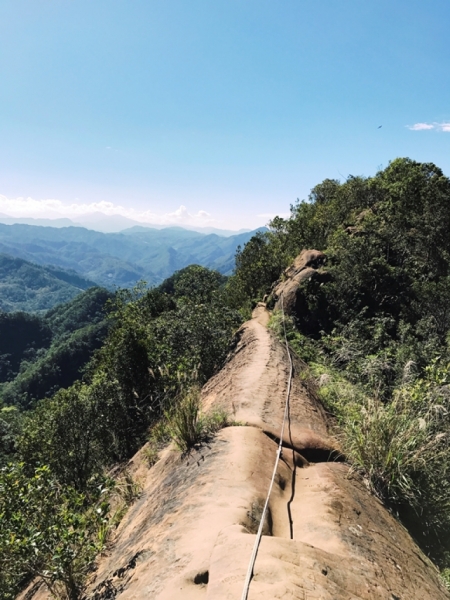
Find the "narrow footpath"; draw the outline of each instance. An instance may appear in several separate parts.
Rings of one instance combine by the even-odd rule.
[[[264,306],[259,304],[250,320],[240,328],[235,347],[224,368],[206,384],[202,392],[204,410],[224,408],[239,425],[223,429],[213,441],[184,458],[172,448],[165,450],[156,465],[148,469],[141,449],[129,465],[143,487],[143,493],[124,517],[111,548],[100,560],[87,597],[92,600],[118,599],[123,600],[240,600],[255,537],[272,474],[283,414],[289,371],[289,363],[285,348],[267,329],[269,315]],[[305,600],[444,600],[450,597],[440,584],[437,571],[415,544],[407,532],[388,512],[344,462],[337,461],[339,449],[329,432],[326,416],[321,406],[303,385],[300,375],[301,365],[294,363],[294,378],[283,448],[248,596],[249,600],[299,599]],[[35,600],[46,598],[37,593]]]

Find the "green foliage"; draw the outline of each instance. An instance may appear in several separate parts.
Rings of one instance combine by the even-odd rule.
[[[280,276],[282,271],[287,265],[291,257],[286,248],[283,237],[277,236],[270,232],[257,232],[243,248],[239,246],[236,252],[235,261],[236,265],[235,272],[228,282],[227,287],[227,303],[235,308],[241,309],[244,315],[248,318],[254,305],[258,301],[263,299],[264,295],[269,293],[272,285]]]
[[[301,204],[294,208],[291,220],[284,223],[283,234],[289,236],[301,226],[314,234],[303,233],[302,245],[327,250],[329,281],[323,283],[314,278],[305,284],[298,313],[299,324],[309,327],[309,333],[316,336],[352,321],[364,310],[364,318],[392,318],[394,322],[390,337],[398,336],[397,326],[401,320],[414,326],[423,316],[423,308],[427,307],[431,314],[436,313],[436,327],[442,331],[441,321],[446,319],[450,298],[445,280],[449,274],[450,241],[447,234],[450,224],[448,207],[450,196],[450,182],[435,165],[418,163],[407,159],[397,159],[373,178],[351,178],[344,184],[325,182],[312,191],[312,203],[307,209]],[[440,294],[433,298],[432,291],[437,284]]]
[[[96,284],[82,277],[75,272],[48,266],[42,266],[5,254],[0,254],[0,311],[10,312],[17,311],[42,312],[56,305],[70,300],[79,294],[83,290]]]
[[[48,465],[61,484],[68,485],[80,491],[85,491],[92,477],[101,471],[103,466],[107,461],[106,448],[113,446],[113,440],[102,419],[102,406],[95,394],[90,393],[88,386],[78,383],[66,390],[61,390],[52,398],[41,401],[34,412],[25,418],[21,434],[17,442],[19,455],[26,465],[33,468],[43,464]]]
[[[47,466],[38,468],[29,476],[22,463],[7,466],[0,470],[0,562],[2,566],[0,574],[0,592],[5,600],[14,598],[25,580],[30,577],[37,577],[44,582],[53,596],[62,600],[81,600],[86,574],[100,546],[97,533],[105,521],[109,508],[105,495],[105,488],[101,487],[88,498],[67,486],[62,486],[53,476]]]
[[[163,291],[138,289],[116,298],[112,315],[115,323],[106,342],[93,363],[91,374],[91,390],[104,394],[108,389],[105,412],[105,418],[116,439],[117,460],[128,457],[145,441],[148,429],[171,405],[174,398],[194,381],[202,385],[220,366],[227,354],[232,333],[241,323],[239,314],[223,305],[220,292],[220,280],[214,272],[209,276],[201,271],[199,283],[195,279],[190,289],[190,297],[185,294],[175,297]],[[204,279],[210,283],[208,294],[212,301],[205,303],[197,303]],[[211,282],[215,282],[216,290],[211,290]],[[168,284],[162,290],[170,289]]]
[[[0,390],[0,400],[5,404],[19,406],[27,410],[38,400],[52,395],[61,387],[67,387],[80,378],[84,368],[96,349],[101,346],[108,332],[109,326],[105,318],[105,303],[113,295],[101,288],[91,288],[68,303],[54,308],[43,317],[34,316],[23,313],[0,314],[0,378],[4,383]]]
[[[201,413],[200,389],[195,386],[186,392],[175,404],[171,411],[167,412],[165,416],[166,424],[166,429],[170,437],[182,453],[187,453],[196,446],[207,440],[215,433],[221,429],[232,424],[227,415],[224,411],[218,411],[207,414]]]
[[[315,360],[317,356],[318,348],[317,343],[297,330],[295,324],[293,317],[289,315],[283,315],[282,310],[272,311],[269,323],[268,328],[274,332],[278,337],[284,341],[285,334],[291,349],[294,351],[299,358],[308,363]]]
[[[218,292],[220,286],[225,283],[226,278],[217,271],[214,271],[198,265],[191,265],[175,273],[175,274],[164,281],[159,288],[160,291],[170,294],[178,298],[183,298],[196,304],[209,303],[213,300],[214,295]]]
[[[21,362],[24,360],[29,360],[34,358],[40,349],[48,348],[51,342],[52,334],[50,327],[40,317],[22,312],[12,313],[4,313],[0,312],[0,383],[10,380],[19,372]]]
[[[449,568],[445,568],[440,572],[441,580],[445,588],[450,591],[450,570]]]
[[[58,338],[45,353],[33,362],[22,362],[21,370],[12,382],[5,384],[1,391],[1,398],[5,404],[15,405],[27,409],[35,405],[37,401],[53,395],[58,389],[67,387],[80,378],[84,368],[95,351],[100,348],[108,333],[108,323],[104,321],[94,325],[90,325],[65,336]]]
[[[43,320],[51,330],[54,338],[58,338],[65,334],[69,334],[90,325],[97,324],[103,321],[106,315],[106,305],[113,297],[112,293],[103,288],[97,287],[92,287],[76,297],[70,302],[56,306],[47,312],[43,318]]]
[[[20,412],[14,407],[5,407],[0,410],[0,468],[12,460],[17,450],[17,440],[21,433],[23,425],[23,418]]]

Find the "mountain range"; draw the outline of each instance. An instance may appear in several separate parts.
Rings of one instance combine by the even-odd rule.
[[[64,217],[56,218],[12,217],[6,214],[0,213],[0,223],[8,225],[19,224],[60,228],[73,226],[86,228],[105,233],[117,233],[129,228],[139,226],[149,229],[161,230],[171,226],[167,225],[147,224],[117,214],[113,215],[107,215],[98,211],[85,215],[81,215],[75,220]],[[215,233],[216,235],[227,237],[251,231],[249,229],[229,230],[212,227],[199,227],[183,224],[182,228],[187,230],[196,231],[200,233],[207,234]]]
[[[157,285],[176,271],[194,263],[217,270],[226,275],[231,274],[234,268],[236,248],[246,243],[255,232],[247,232],[227,237],[214,234],[205,234],[176,227],[157,229],[135,226],[119,233],[103,233],[80,227],[49,227],[21,224],[8,225],[0,224],[0,252],[2,256],[0,275],[0,306],[3,310],[23,309],[42,310],[53,306],[52,293],[58,289],[57,295],[65,302],[81,290],[96,284],[102,285],[110,289],[117,287],[130,287],[140,280],[144,280],[150,285]],[[44,271],[36,272],[37,265],[45,267]],[[38,281],[43,284],[37,290]]]

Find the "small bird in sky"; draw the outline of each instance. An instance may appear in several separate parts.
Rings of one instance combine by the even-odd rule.
[[[381,125],[377,127],[379,128],[378,129],[382,128],[382,125]]]

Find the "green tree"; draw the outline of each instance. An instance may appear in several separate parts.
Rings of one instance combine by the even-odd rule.
[[[198,265],[191,265],[177,272],[169,278],[164,281],[159,288],[160,291],[165,292],[172,295],[176,298],[184,298],[195,303],[210,303],[226,280],[226,278],[218,272]]]
[[[97,533],[104,523],[109,507],[104,498],[105,488],[99,488],[95,496],[87,498],[70,487],[61,485],[46,466],[38,467],[29,478],[22,463],[4,467],[0,471],[0,562],[2,566],[0,574],[0,590],[4,599],[14,599],[22,584],[30,577],[37,577],[43,581],[53,596],[62,600],[81,600],[86,574],[101,545]]]
[[[22,433],[18,440],[18,452],[25,464],[34,468],[43,464],[48,465],[61,484],[68,485],[80,491],[86,491],[92,477],[99,473],[106,462],[104,454],[110,440],[102,440],[103,428],[101,407],[87,385],[78,382],[68,389],[57,392],[53,398],[41,401],[34,412],[26,416]]]
[[[247,318],[252,308],[257,301],[262,300],[263,296],[269,293],[274,282],[280,277],[283,270],[288,264],[290,255],[286,248],[285,240],[281,234],[275,235],[269,232],[257,232],[243,248],[239,247],[236,252],[235,261],[236,266],[234,275],[230,277],[227,286],[226,295],[228,304],[234,308],[244,308]]]

